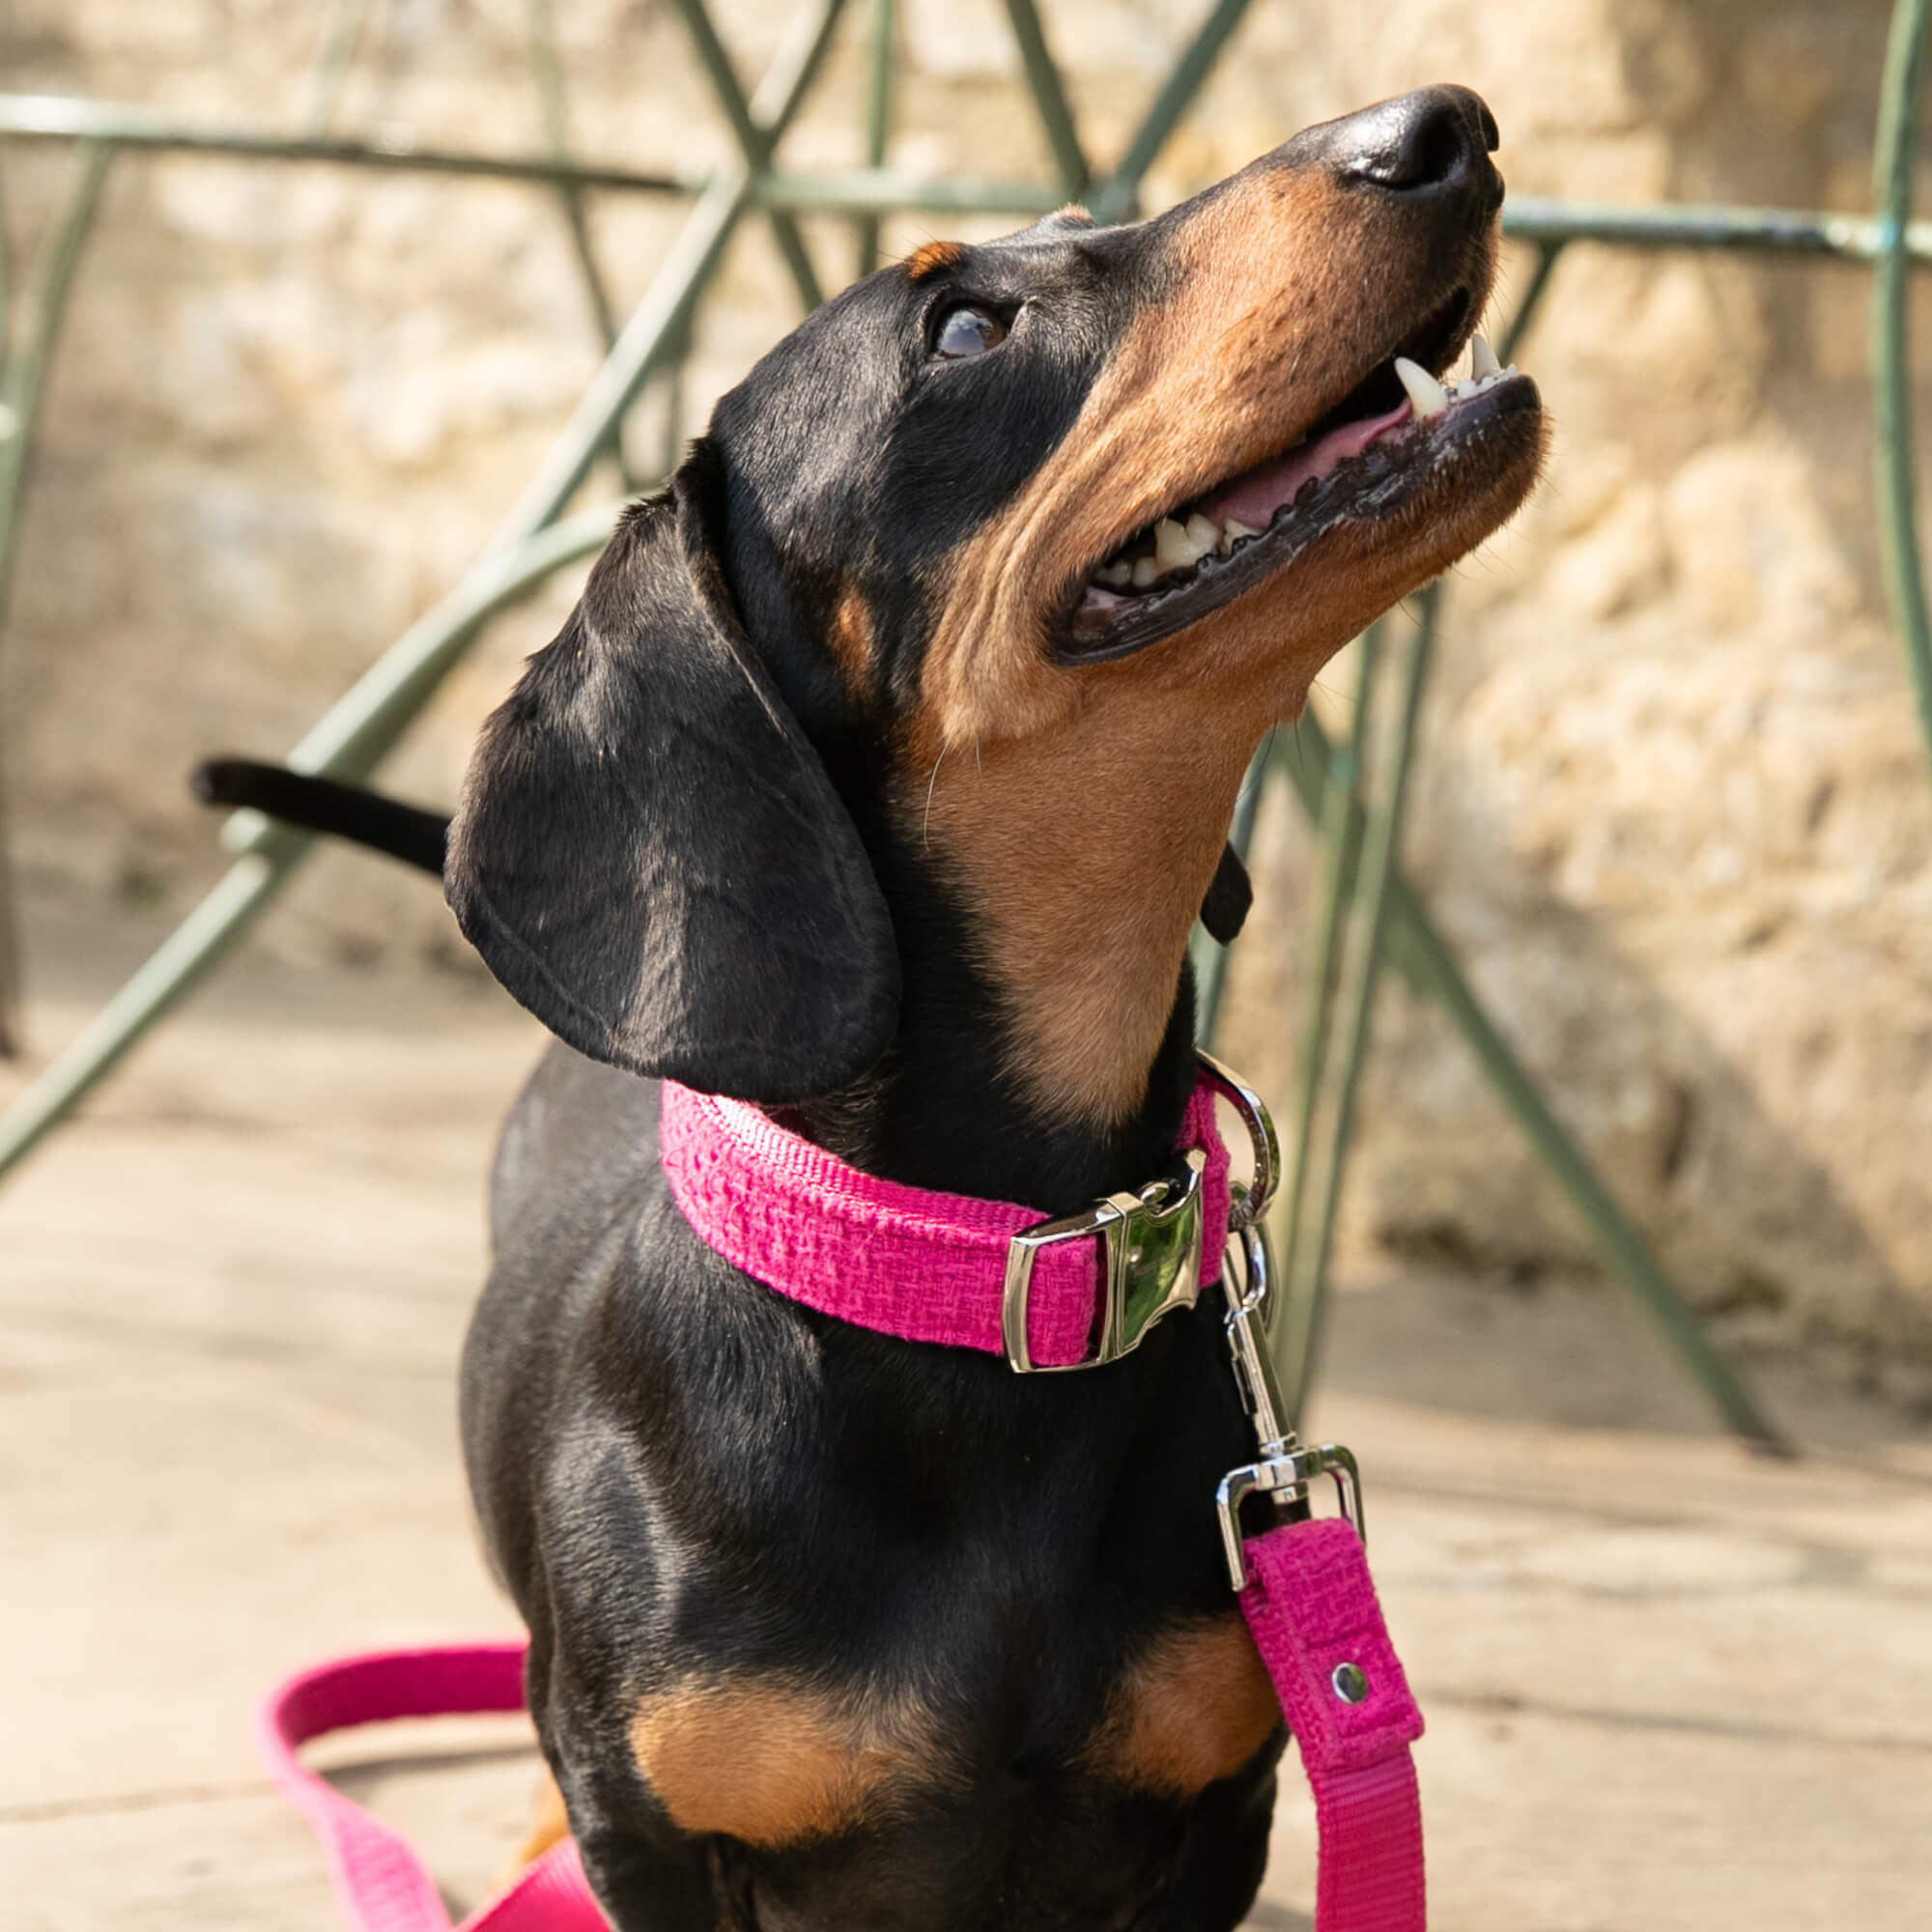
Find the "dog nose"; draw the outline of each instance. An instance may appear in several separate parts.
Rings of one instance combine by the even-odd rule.
[[[1486,157],[1500,144],[1496,124],[1485,101],[1467,88],[1443,85],[1411,92],[1330,125],[1329,160],[1340,180],[1392,194],[1414,197],[1453,194],[1495,175]]]

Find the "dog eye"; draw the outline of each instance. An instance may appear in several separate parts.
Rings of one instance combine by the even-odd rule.
[[[940,321],[934,339],[933,354],[941,359],[964,359],[981,355],[997,347],[1008,334],[1008,322],[983,310],[971,307],[959,307],[952,310]]]

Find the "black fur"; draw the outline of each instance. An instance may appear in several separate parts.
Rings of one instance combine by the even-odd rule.
[[[440,878],[444,869],[448,816],[407,805],[360,787],[288,770],[284,767],[231,757],[206,760],[190,777],[190,788],[201,803],[227,808],[256,810],[275,819],[365,845]]]

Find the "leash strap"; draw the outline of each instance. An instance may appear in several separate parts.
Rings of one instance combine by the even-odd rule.
[[[1319,1860],[1315,1932],[1426,1932],[1423,1837],[1418,1789],[1409,1747],[1423,1732],[1423,1720],[1386,1630],[1360,1539],[1350,1523],[1339,1518],[1286,1523],[1243,1545],[1249,1580],[1237,1597],[1298,1747],[1317,1808]]]
[[[306,1818],[322,1843],[340,1912],[349,1932],[453,1932],[452,1921],[433,1882],[407,1841],[305,1767],[297,1755],[298,1746],[334,1730],[402,1718],[523,1711],[525,1643],[521,1640],[370,1654],[325,1664],[290,1678],[270,1696],[256,1717],[256,1743],[276,1784]],[[508,1889],[466,1919],[454,1932],[608,1932],[608,1924],[585,1884],[574,1840],[565,1839],[529,1866]]]

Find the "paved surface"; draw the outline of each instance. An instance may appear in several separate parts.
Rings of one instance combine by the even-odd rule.
[[[277,1674],[331,1651],[511,1628],[476,1558],[453,1442],[452,1359],[482,1267],[481,1179],[496,1118],[538,1047],[534,1029],[488,994],[243,965],[142,1054],[92,1113],[0,1195],[0,1888],[14,1932],[321,1932],[334,1922],[318,1857],[250,1757],[247,1713]],[[1455,1282],[1366,1281],[1340,1297],[1322,1427],[1363,1456],[1378,1579],[1432,1726],[1421,1749],[1436,1932],[1919,1931],[1932,1902],[1932,1439],[1892,1418],[1828,1402],[1794,1370],[1773,1380],[1785,1416],[1829,1446],[1794,1467],[1756,1462],[1713,1437],[1611,1294],[1567,1291],[1515,1303]],[[525,1822],[535,1762],[518,1726],[493,1720],[341,1740],[329,1760],[352,1788],[414,1833],[455,1904],[476,1899]],[[36,1041],[57,1045],[128,953],[130,935],[74,935],[43,921],[35,934],[43,982],[71,996],[34,1009]],[[1307,1928],[1312,1833],[1291,1791],[1257,1927]]]

